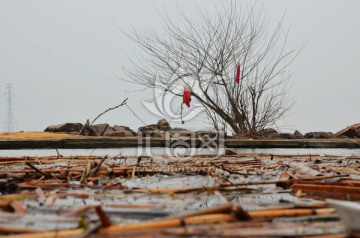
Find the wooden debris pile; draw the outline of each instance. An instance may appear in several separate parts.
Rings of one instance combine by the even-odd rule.
[[[198,237],[204,236],[245,237],[285,237],[289,236],[308,237],[347,237],[354,236],[338,217],[335,210],[326,203],[325,198],[331,198],[356,201],[360,201],[360,157],[304,155],[238,154],[228,151],[223,155],[196,155],[188,157],[156,156],[72,156],[22,157],[0,157],[0,233],[12,237],[173,237],[185,236]]]

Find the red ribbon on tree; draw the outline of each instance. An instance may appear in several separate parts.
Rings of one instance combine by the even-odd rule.
[[[184,89],[183,98],[183,103],[187,105],[189,107],[190,107],[191,97],[191,92],[185,85]]]
[[[240,68],[240,64],[238,64],[236,73],[236,77],[235,80],[238,85],[240,82],[240,75],[241,73]]]

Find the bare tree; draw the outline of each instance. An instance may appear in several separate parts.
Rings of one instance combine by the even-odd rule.
[[[224,3],[214,16],[200,11],[199,18],[195,21],[179,10],[181,17],[179,21],[174,21],[168,15],[162,16],[165,33],[158,34],[151,30],[139,31],[134,29],[126,34],[140,46],[142,51],[141,57],[138,62],[133,62],[134,70],[128,72],[131,81],[149,87],[160,87],[167,91],[175,93],[174,88],[179,85],[185,85],[191,90],[191,94],[202,103],[215,130],[229,129],[234,133],[240,135],[253,135],[271,125],[284,116],[292,104],[287,98],[289,76],[286,70],[287,66],[293,61],[299,51],[285,49],[288,32],[283,30],[283,17],[270,32],[268,22],[262,10],[253,5],[245,7],[238,5],[234,1],[229,4]],[[239,64],[241,68],[241,79],[239,85],[235,81],[236,68]]]

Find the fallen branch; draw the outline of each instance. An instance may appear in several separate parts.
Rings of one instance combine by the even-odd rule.
[[[84,230],[82,229],[77,229],[63,230],[44,232],[36,232],[36,230],[31,231],[30,229],[26,229],[28,230],[27,232],[24,228],[22,232],[22,233],[26,232],[29,233],[29,231],[34,233],[27,234],[23,234],[6,236],[9,238],[54,238],[54,237],[58,238],[65,237],[63,238],[77,236],[82,234]],[[0,227],[0,232],[2,232],[6,231],[5,229]],[[16,229],[12,228],[12,234],[15,230],[16,233]],[[11,227],[10,229],[6,229],[9,231],[11,231]],[[22,229],[19,229],[19,233],[21,230]]]
[[[222,233],[229,229],[235,229],[238,233],[240,228],[246,228],[251,227],[256,229],[264,224],[263,222],[255,221],[243,221],[241,222],[226,223],[214,224],[205,224],[198,226],[193,226],[165,228],[156,229],[143,231],[143,230],[130,231],[126,232],[115,233],[117,237],[208,237],[223,237]],[[233,237],[239,237],[239,234],[232,236]]]
[[[108,228],[102,229],[98,232],[101,234],[110,234],[114,232],[121,232],[148,229],[166,228],[173,227],[178,227],[186,225],[209,224],[226,222],[235,221],[236,217],[230,214],[209,214],[205,215],[201,215],[184,218],[174,218],[158,220],[155,221],[143,222],[121,226],[115,225]]]
[[[272,210],[274,209],[268,210],[260,210],[250,211],[248,212],[249,216],[253,219],[272,219],[278,217],[288,217],[301,216],[322,215],[326,215],[335,213],[335,209],[333,208],[321,208],[319,209],[286,209]]]
[[[0,233],[6,234],[23,233],[37,233],[41,231],[36,229],[23,228],[11,227],[1,226],[0,229]],[[28,237],[32,237],[32,234],[25,234],[27,238]],[[17,237],[17,235],[14,235],[14,237]],[[9,236],[7,237],[11,237],[13,236]]]
[[[29,162],[24,163],[32,169],[41,174],[47,178],[53,178],[53,176],[51,174],[44,172]]]
[[[337,183],[338,184],[330,183],[309,184],[305,183],[296,183],[292,185],[292,193],[296,194],[299,191],[301,191],[301,197],[310,197],[320,199],[330,198],[337,199],[355,201],[360,201],[360,187],[352,186],[354,185],[347,186],[347,184]]]
[[[86,205],[84,206],[71,211],[67,212],[61,215],[64,216],[75,216],[81,213],[85,213],[88,210],[92,208],[96,207],[96,205]]]
[[[97,173],[99,170],[104,161],[109,157],[107,155],[103,157],[97,165],[96,167],[91,169],[87,177],[89,177]]]
[[[101,206],[97,206],[96,205],[95,210],[101,222],[101,226],[104,228],[110,227],[111,226],[111,222],[110,221],[103,210],[102,210]]]

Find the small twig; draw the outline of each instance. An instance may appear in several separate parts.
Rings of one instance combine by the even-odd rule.
[[[89,156],[89,158],[92,156],[96,149],[95,147],[91,152]]]
[[[140,165],[142,158],[140,155],[137,159],[136,165],[134,166],[138,167]]]
[[[24,163],[32,169],[41,174],[47,178],[52,178],[54,177],[50,174],[42,171],[38,168],[29,162]]]
[[[236,171],[232,171],[226,168],[222,165],[220,166],[215,163],[211,162],[209,163],[216,167],[221,169],[231,174],[244,175],[252,175],[249,173],[243,173]]]
[[[55,149],[57,153],[58,157],[62,157],[63,156],[59,153],[58,149]]]
[[[102,164],[108,157],[108,155],[107,155],[105,156],[104,156],[95,168],[91,169],[89,175],[86,177],[89,177],[98,172]]]
[[[109,111],[116,109],[124,105],[126,105],[126,101],[129,99],[127,97],[122,103],[114,107],[108,109],[101,113],[91,122],[90,127],[93,125],[96,120],[104,114],[108,112]]]
[[[95,209],[97,214],[101,221],[102,227],[104,228],[109,227],[111,226],[111,222],[110,221],[103,210],[102,210],[101,206],[96,206]]]
[[[100,136],[103,136],[109,127],[108,123],[100,134]]]
[[[80,183],[83,184],[85,183],[90,174],[91,169],[91,165],[89,161],[87,161],[87,164],[86,164],[82,174],[81,176]]]

